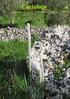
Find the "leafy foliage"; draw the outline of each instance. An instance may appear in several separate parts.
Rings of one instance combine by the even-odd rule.
[[[67,69],[70,67],[70,53],[68,56],[64,61],[64,65],[63,66],[59,66],[55,68],[54,73],[56,79],[60,79],[61,76],[62,78],[64,71],[63,70],[64,68]]]
[[[31,43],[32,41],[32,47],[34,45],[35,41],[40,41],[41,40],[40,37],[39,33],[37,33],[33,35],[32,39]]]
[[[65,60],[65,68],[66,68],[70,67],[70,53],[67,58]]]
[[[55,11],[58,10],[64,10],[65,7],[68,6],[68,0],[48,0],[47,3],[47,8],[54,11],[55,9]]]
[[[62,75],[62,71],[63,73],[62,68],[63,67],[59,66],[55,68],[57,69],[54,70],[55,79],[59,80]]]
[[[0,0],[0,15],[3,15],[8,17],[9,19],[9,23],[13,24],[15,15],[16,14],[15,10],[16,12],[18,2],[17,2],[14,0]],[[15,2],[16,2],[16,3],[15,4]]]
[[[26,99],[27,85],[27,81],[25,77],[23,78],[20,77],[14,73],[13,75],[10,68],[8,71],[8,69],[6,70],[4,70],[2,76],[1,78],[0,76],[0,99],[4,99],[2,98],[9,99],[17,99],[21,98],[21,99],[25,98]]]
[[[48,25],[56,25],[61,24],[59,25],[69,24],[70,20],[70,11],[69,13],[70,7],[70,1],[68,0],[48,0],[47,3],[47,9],[46,13],[48,14],[44,14],[46,15],[44,16],[48,15]],[[47,19],[46,20],[46,16],[45,19],[45,23]],[[54,7],[54,5],[55,5],[55,6]]]

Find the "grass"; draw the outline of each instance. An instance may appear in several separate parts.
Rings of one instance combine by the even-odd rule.
[[[0,41],[0,60],[1,60],[7,57],[8,58],[9,57],[10,58],[11,57],[16,59],[17,61],[17,59],[21,60],[22,59],[26,59],[28,54],[28,41],[27,40],[23,41],[17,40],[12,40],[8,41]],[[39,37],[40,36],[35,34],[32,39],[32,47],[34,43],[34,42],[38,40],[40,40]]]
[[[29,20],[30,21],[32,26],[45,26],[46,25],[44,19],[44,13],[40,12],[19,12],[19,10],[16,14],[16,15],[14,19],[14,24],[15,22],[18,26],[19,27],[23,28],[26,24]],[[0,16],[0,24],[3,24],[4,25],[9,23],[9,20],[7,16]]]
[[[25,73],[23,77],[16,72],[15,63],[13,68],[13,65],[12,68],[7,64],[2,67],[2,64],[0,64],[0,99],[6,98],[7,99],[32,99],[30,98],[35,99],[43,99],[44,95],[44,91],[43,84],[42,85],[38,84],[35,89],[35,87],[31,87],[30,85],[32,84],[29,82],[31,80],[27,79],[26,80],[26,76]],[[11,57],[15,57],[15,59],[25,59],[28,53],[28,42],[26,41],[11,41],[3,42],[5,41],[0,41],[0,58],[1,60],[9,56]],[[20,66],[19,64],[18,66]]]
[[[2,98],[9,99],[18,99],[22,98],[21,99],[25,98],[26,99],[27,95],[26,92],[27,94],[27,85],[28,87],[27,83],[28,81],[26,79],[26,74],[25,76],[23,72],[24,77],[23,75],[23,77],[17,73],[15,69],[18,67],[15,68],[15,63],[13,64],[10,63],[9,65],[5,63],[6,64],[2,64],[1,61],[0,62],[0,99],[4,99]],[[0,41],[0,60],[1,60],[3,61],[4,57],[5,59],[7,58],[9,59],[10,57],[13,58],[20,60],[24,59],[25,60],[27,56],[28,52],[28,42],[26,41],[20,41],[16,40],[18,41],[9,41],[3,42],[5,41]],[[11,67],[12,64],[12,69]],[[14,64],[14,68],[13,66]],[[20,68],[20,65],[19,66]]]
[[[3,42],[5,41],[0,41],[0,59],[4,59],[6,57],[10,56],[11,57],[15,57],[15,59],[25,59],[27,57],[28,49],[28,42],[26,41],[11,41]]]
[[[24,92],[26,90],[27,86],[27,81],[25,75],[23,78],[17,75],[16,74],[15,72],[14,77],[15,83],[14,87],[16,88],[17,87],[23,90]]]
[[[27,80],[26,80],[26,77],[24,77],[22,78],[15,73],[14,73],[14,75],[12,74],[12,72],[9,73],[9,70],[7,69],[4,72],[4,73],[2,73],[2,74],[0,73],[0,99],[6,98],[5,99],[20,99],[20,98],[22,99],[25,98],[25,99],[28,99],[26,98],[27,97],[27,87],[29,86],[27,85]],[[2,70],[3,71],[3,70]],[[11,71],[11,70],[10,71]],[[7,78],[7,79],[6,79]]]

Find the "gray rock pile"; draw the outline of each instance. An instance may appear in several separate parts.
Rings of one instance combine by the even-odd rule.
[[[53,68],[59,65],[61,65],[61,67],[64,63],[64,59],[66,56],[67,55],[70,53],[70,27],[66,26],[59,26],[61,25],[57,26],[51,27],[41,30],[43,31],[41,33],[40,31],[41,41],[39,41],[35,42],[35,44],[32,49],[31,54],[32,63],[32,67],[38,69],[36,70],[40,70],[41,66],[40,68],[40,53],[42,53],[42,56],[44,68],[45,74],[44,74],[46,77],[48,70],[47,72],[48,68]]]
[[[48,75],[48,78],[46,82],[45,83],[45,98],[43,99],[70,99],[70,68],[69,68],[65,71],[66,73],[65,74],[61,79],[57,80],[54,78],[54,74],[52,75]]]
[[[6,41],[10,40],[14,40],[18,39],[19,40],[23,40],[27,38],[27,33],[26,29],[13,28],[8,27],[6,28],[1,28],[0,31],[0,40]]]
[[[69,67],[66,71],[65,67],[63,70],[64,70],[63,74],[65,74],[57,80],[55,77],[54,72],[53,72],[55,68],[56,67],[60,66],[63,67],[64,65],[64,60],[69,54],[70,56],[70,27],[66,26],[62,26],[58,25],[60,26],[56,26],[43,29],[40,33],[39,31],[40,35],[41,41],[36,41],[32,49],[31,54],[31,59],[33,72],[35,70],[36,72],[39,71],[37,72],[41,71],[41,62],[40,57],[41,59],[41,52],[42,54],[42,58],[44,70],[44,74],[45,86],[45,95],[44,99],[70,99],[70,69]],[[35,78],[34,78],[34,74],[33,77],[34,80],[37,77],[35,75]]]
[[[20,28],[11,27],[10,29],[10,27],[4,28],[0,28],[0,40],[6,41],[11,40],[17,40],[15,39],[23,40],[28,38],[27,25],[26,27],[22,29]],[[41,27],[32,27],[31,25],[31,35],[35,34],[33,33],[38,33],[42,32],[43,28]],[[46,28],[45,26],[44,28]]]

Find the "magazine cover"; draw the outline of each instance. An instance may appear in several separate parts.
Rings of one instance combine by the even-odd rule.
[[[70,99],[70,0],[0,0],[0,99]]]

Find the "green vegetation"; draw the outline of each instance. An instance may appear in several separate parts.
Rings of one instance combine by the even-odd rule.
[[[66,60],[65,58],[65,68],[66,68],[70,67],[70,53],[68,57],[67,58]]]
[[[45,95],[44,91],[45,93],[44,88],[44,83],[41,83],[37,82],[39,83],[35,85],[37,86],[30,86],[30,90],[31,90],[29,93],[31,97],[29,98],[32,99],[44,99],[44,93]]]
[[[32,39],[31,43],[32,41],[32,47],[34,45],[35,41],[41,41],[41,39],[39,33],[37,33],[33,35]]]
[[[55,78],[59,80],[60,78],[61,77],[62,77],[64,70],[63,72],[63,68],[68,69],[70,66],[70,53],[68,56],[64,61],[64,65],[63,66],[59,66],[55,68],[54,72]]]
[[[3,16],[4,15],[5,16],[6,15],[9,19],[10,24],[13,24],[14,23],[14,19],[16,12],[17,6],[19,3],[14,0],[0,0],[0,15]],[[15,2],[16,2],[16,3],[15,4]]]
[[[42,26],[45,25],[44,18],[44,12],[46,9],[46,5],[32,5],[34,4],[30,5],[28,5],[30,4],[26,2],[24,3],[20,3],[20,1],[12,0],[13,1],[9,0],[1,0],[0,3],[0,8],[1,6],[0,11],[0,25],[4,25],[2,26],[9,24],[18,24],[16,26],[20,27],[24,27],[28,20],[29,21],[30,21],[32,25],[38,26]]]
[[[59,66],[57,67],[56,67],[54,71],[55,79],[59,80],[62,75],[62,71],[63,73],[62,68],[63,67]]]
[[[30,76],[29,75],[28,79],[26,79],[26,75],[27,74],[28,77],[28,71],[26,70],[25,70],[26,66],[26,64],[22,63],[21,64],[21,60],[25,60],[28,52],[27,53],[28,49],[28,46],[27,48],[28,44],[27,43],[29,42],[25,41],[21,41],[15,40],[17,41],[9,41],[3,42],[5,41],[0,41],[0,99],[24,99],[22,98],[27,99],[43,99],[44,95],[44,87],[43,89],[44,85],[43,84],[37,83],[35,87],[31,85],[33,84],[29,83],[30,79],[29,81]],[[23,70],[22,69],[24,65],[24,68]],[[26,71],[26,74],[25,75],[25,71]],[[36,39],[35,37],[34,41]],[[20,72],[22,71],[24,71],[24,72]],[[21,68],[21,70],[20,69],[18,68]],[[19,69],[19,72],[18,70]]]
[[[58,24],[63,25],[66,24],[66,25],[70,25],[70,1],[67,0],[49,0],[47,1],[47,11],[45,16],[47,15],[48,16],[48,25],[58,25]],[[45,20],[47,20],[47,17],[45,17]],[[54,6],[55,5],[55,6]],[[45,21],[46,22],[46,21]]]
[[[28,42],[26,41],[21,41],[15,40],[17,41],[9,41],[3,42],[5,41],[0,41],[0,60],[5,58],[6,57],[10,56],[11,57],[15,57],[15,59],[26,59],[28,51]]]
[[[11,69],[7,69],[5,66],[2,70],[2,73],[0,69],[0,99],[20,99],[21,97],[21,99],[25,98],[26,99],[27,95],[26,92],[27,94],[27,81],[25,77],[22,78],[15,73],[15,71],[13,74]]]
[[[5,41],[0,41],[0,99],[24,99],[22,98],[28,99],[26,98],[27,96],[27,89],[28,83],[27,85],[28,81],[27,82],[25,74],[25,70],[24,68],[23,72],[20,71],[22,70],[23,66],[24,66],[25,69],[26,67],[26,65],[24,62],[22,65],[22,61],[20,60],[25,60],[27,56],[28,52],[28,42],[26,41],[21,41],[15,40],[17,41],[9,41],[3,42]],[[17,71],[20,67],[21,69],[21,70]]]
[[[27,77],[30,76],[27,69],[26,58],[28,54],[28,41],[20,41],[17,40],[13,41],[0,41],[0,99],[43,99],[44,97],[44,85],[39,83],[34,86],[32,86],[32,82],[33,83],[32,81],[30,85],[30,78],[28,81]],[[30,22],[32,26],[40,26],[60,24],[70,24],[70,7],[69,0],[47,0],[47,6],[44,4],[46,4],[46,0],[33,0],[30,2],[25,2],[20,3],[20,0],[0,0],[0,25],[4,26],[8,26],[10,24],[14,24],[18,27],[22,28],[25,27],[26,23],[29,22]],[[68,68],[70,65],[70,59],[66,59],[65,61],[65,65],[63,67],[59,66],[55,68],[54,75],[55,73],[55,78],[59,80],[63,73],[62,69],[64,68]],[[36,35],[38,34],[34,35],[33,34],[32,42],[32,47],[34,43],[36,39],[40,41],[40,35]]]
[[[65,61],[66,67],[67,69],[70,65],[70,59],[68,59]]]
[[[14,24],[17,24],[17,26],[22,28],[23,27],[24,27],[29,20],[31,23],[31,25],[36,26],[42,26],[46,25],[44,21],[44,14],[40,12],[35,12],[37,13],[33,12],[17,12],[15,17],[14,20]],[[0,18],[0,24],[4,25],[9,24],[9,20],[7,16],[3,16],[1,17]]]
[[[30,25],[40,26],[49,25],[62,24],[66,24],[70,25],[70,5],[68,0],[48,0],[46,4],[46,1],[44,0],[37,1],[33,0],[31,2],[27,2],[27,0],[25,3],[23,2],[20,3],[20,0],[18,3],[18,1],[14,4],[15,1],[13,0],[11,4],[10,2],[12,1],[10,0],[8,3],[8,0],[4,1],[5,0],[0,0],[2,1],[1,4],[0,4],[3,10],[0,9],[0,15],[1,13],[0,20],[0,24],[4,24],[2,25],[9,24],[17,24],[18,27],[24,27],[27,22],[29,21],[32,24]],[[4,5],[5,2],[5,7]]]

